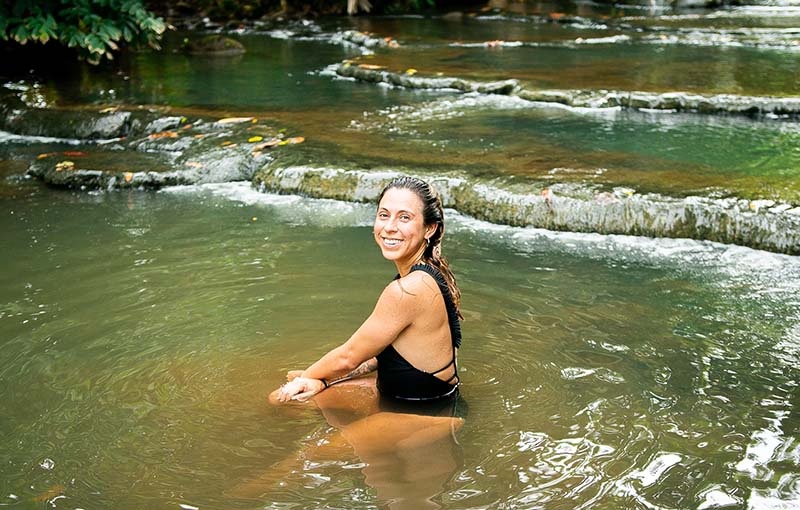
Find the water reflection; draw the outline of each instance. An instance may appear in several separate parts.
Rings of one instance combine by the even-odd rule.
[[[236,498],[259,499],[267,496],[276,485],[287,487],[295,483],[311,484],[315,480],[330,482],[330,478],[317,471],[328,462],[347,462],[350,468],[359,466],[367,484],[375,490],[378,498],[393,509],[443,508],[438,501],[463,462],[457,434],[465,422],[461,416],[465,403],[459,398],[442,403],[403,405],[381,397],[376,389],[374,376],[341,383],[319,394],[308,404],[279,404],[283,416],[277,419],[291,419],[291,405],[315,405],[321,412],[330,428],[319,428],[301,441],[301,450],[272,465],[269,471],[250,479],[234,488],[229,494]],[[357,465],[347,460],[354,454],[358,460]]]

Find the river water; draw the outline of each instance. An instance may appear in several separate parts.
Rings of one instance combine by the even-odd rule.
[[[793,509],[800,501],[798,367],[800,352],[800,258],[700,240],[562,232],[490,222],[448,208],[445,248],[463,290],[464,344],[460,353],[463,427],[428,444],[365,455],[310,404],[286,409],[269,406],[264,398],[290,368],[303,367],[349,336],[370,311],[381,289],[395,273],[370,240],[373,206],[353,200],[364,188],[326,190],[349,201],[273,193],[286,178],[262,177],[262,190],[246,181],[170,186],[158,190],[56,190],[22,175],[39,154],[82,151],[111,169],[171,169],[184,162],[172,152],[112,142],[26,134],[22,128],[0,135],[0,230],[3,234],[0,298],[0,438],[0,505],[16,508],[697,508]],[[169,52],[133,54],[113,73],[80,67],[65,78],[13,79],[6,83],[30,104],[68,110],[144,104],[163,114],[199,119],[244,115],[306,140],[271,155],[268,164],[292,175],[405,172],[492,189],[498,195],[549,186],[614,196],[653,194],[672,199],[770,201],[796,207],[800,202],[796,116],[564,106],[515,96],[395,87],[344,78],[330,67],[374,62],[408,76],[447,76],[476,81],[515,79],[530,88],[731,94],[749,98],[797,96],[796,11],[761,7],[705,13],[589,10],[431,19],[411,17],[322,21],[250,28],[232,34],[246,43],[248,54],[228,61]],[[376,33],[366,45],[342,42],[352,28]],[[307,194],[325,197],[323,185]]]

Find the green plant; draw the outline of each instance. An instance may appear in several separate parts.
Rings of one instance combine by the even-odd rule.
[[[79,56],[94,64],[98,63],[104,58],[111,59],[121,44],[146,45],[158,49],[161,36],[166,28],[164,21],[147,10],[140,0],[16,0],[1,2],[0,7],[0,37],[7,41],[12,40],[22,45],[30,42],[44,44],[54,41],[78,51]]]

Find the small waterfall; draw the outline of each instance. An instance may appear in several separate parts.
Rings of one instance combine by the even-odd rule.
[[[653,194],[640,195],[622,188],[609,192],[599,192],[559,185],[523,193],[474,182],[467,178],[425,175],[421,177],[433,183],[442,195],[445,206],[482,220],[515,226],[529,226],[554,230],[694,239],[741,245],[790,254],[800,254],[800,208],[768,200],[716,199],[701,197],[674,198]],[[299,166],[281,168],[276,165],[269,165],[255,175],[254,185],[271,192],[300,194],[312,197],[364,202],[375,200],[386,182],[402,174],[393,171],[373,172]]]

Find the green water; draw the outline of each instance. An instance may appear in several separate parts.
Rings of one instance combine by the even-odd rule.
[[[800,460],[797,380],[800,357],[800,259],[708,242],[560,233],[487,224],[449,211],[445,249],[463,290],[464,344],[461,354],[464,426],[451,437],[404,458],[385,454],[366,461],[345,441],[335,455],[314,456],[320,445],[335,444],[336,429],[311,405],[288,409],[271,408],[264,400],[289,368],[302,368],[348,337],[367,315],[395,268],[381,258],[371,239],[372,206],[258,193],[244,181],[148,192],[56,192],[22,175],[41,152],[85,151],[114,171],[173,170],[176,154],[136,150],[122,142],[106,144],[0,134],[0,389],[0,505],[16,508],[448,508],[646,509],[793,508],[800,500]],[[515,191],[561,182],[605,190],[620,186],[672,196],[764,198],[800,205],[800,143],[796,118],[569,108],[506,97],[391,88],[336,78],[324,69],[345,59],[478,80],[513,78],[535,87],[798,96],[797,52],[779,30],[798,26],[799,16],[768,17],[730,11],[730,16],[653,17],[584,6],[540,9],[588,17],[583,21],[551,23],[532,5],[528,17],[360,18],[296,24],[237,34],[249,53],[229,60],[190,56],[175,51],[186,34],[169,34],[164,53],[131,53],[105,68],[10,61],[0,72],[29,104],[95,112],[110,105],[201,119],[244,114],[306,141],[280,153],[279,165],[453,175]],[[335,34],[355,28],[400,41],[400,48],[364,49],[335,41]],[[723,41],[713,48],[690,30],[710,30]],[[772,30],[756,37],[719,31],[745,28]],[[576,43],[576,39],[628,36],[599,44]],[[484,41],[519,41],[519,46],[486,47]]]
[[[241,183],[163,193],[72,194],[19,183],[16,198],[0,201],[4,245],[0,311],[3,452],[0,485],[4,504],[17,508],[176,508],[181,504],[200,508],[329,507],[333,508],[418,507],[428,498],[445,508],[646,508],[694,508],[721,497],[736,507],[788,504],[798,499],[797,404],[800,263],[795,258],[696,242],[562,234],[494,226],[451,215],[447,249],[464,293],[465,340],[461,355],[466,422],[446,452],[451,461],[438,486],[407,485],[443,455],[438,449],[401,463],[388,482],[365,478],[363,462],[348,448],[336,459],[297,458],[334,431],[311,405],[289,411],[270,407],[264,399],[288,368],[304,366],[348,336],[365,317],[393,270],[371,243],[369,206],[257,194]],[[403,498],[384,496],[402,488]]]

